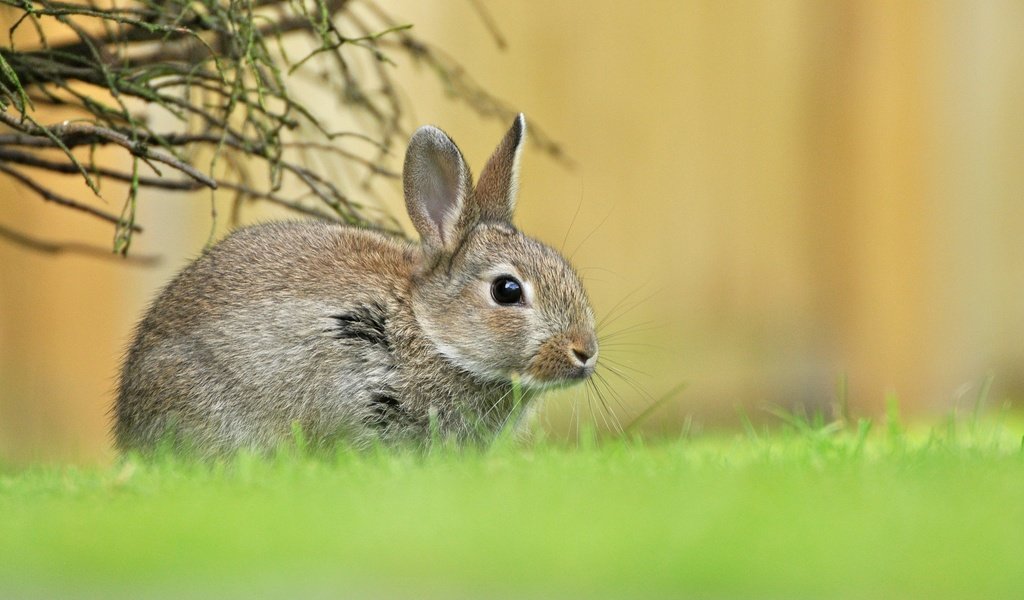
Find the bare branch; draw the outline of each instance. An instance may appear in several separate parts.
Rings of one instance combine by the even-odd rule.
[[[141,255],[135,254],[128,257],[121,257],[111,251],[109,247],[102,247],[75,242],[52,242],[39,239],[0,225],[0,239],[29,249],[36,252],[55,255],[72,254],[107,260],[115,259],[124,260],[130,263],[142,266],[151,266],[161,263],[161,258],[157,255]]]
[[[14,178],[46,200],[93,216],[117,225],[120,221],[119,217],[58,194],[41,185],[30,177],[0,162],[0,172],[4,172]],[[135,224],[132,229],[137,232],[141,232],[142,228]]]
[[[65,123],[45,128],[55,137],[71,147],[70,141],[76,145],[107,142],[115,144],[126,149],[132,154],[142,158],[166,164],[190,176],[197,181],[211,188],[217,188],[217,182],[188,164],[172,156],[151,149],[146,144],[134,141],[127,135],[106,127],[97,126],[89,123]],[[0,113],[0,121],[31,136],[39,135],[40,127],[22,123],[6,113]]]
[[[389,166],[392,149],[404,134],[406,106],[393,74],[391,54],[401,54],[429,66],[449,93],[482,114],[509,121],[515,111],[483,90],[450,58],[413,35],[408,26],[383,12],[377,0],[361,0],[354,12],[352,0],[125,0],[122,6],[42,0],[0,0],[0,5],[22,13],[9,30],[9,40],[26,23],[35,28],[38,40],[34,46],[14,48],[12,41],[0,49],[0,131],[0,170],[48,200],[115,224],[115,251],[126,253],[135,231],[136,205],[148,190],[183,192],[222,189],[234,194],[233,220],[248,199],[274,204],[313,218],[332,220],[402,235],[396,220],[377,206],[355,202],[347,191],[357,184],[367,188],[375,177],[400,178]],[[106,177],[129,185],[120,216],[108,214],[66,197],[18,168],[80,176],[98,198],[101,194],[96,179]],[[289,93],[293,76],[330,89],[338,105],[314,107]],[[95,164],[95,149],[107,146],[121,147],[131,158],[130,170]],[[565,160],[560,148],[534,123],[531,138],[553,156]],[[47,125],[36,121],[36,105],[67,112],[65,121]],[[500,47],[505,41],[481,2],[470,0]],[[330,128],[331,118],[341,111],[358,126],[340,133]],[[299,56],[290,57],[286,37],[310,42]],[[177,122],[158,131],[151,113],[168,114]],[[344,139],[359,139],[373,145],[356,152],[339,145]],[[141,162],[153,172],[142,174]],[[266,181],[252,181],[254,173]]]

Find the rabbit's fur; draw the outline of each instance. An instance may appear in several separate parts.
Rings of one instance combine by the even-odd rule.
[[[169,440],[174,448],[187,447],[207,456],[244,449],[267,450],[289,440],[297,423],[309,443],[323,445],[341,440],[359,445],[373,441],[424,443],[434,436],[485,441],[522,414],[514,396],[529,404],[543,388],[579,381],[593,373],[598,351],[592,309],[577,273],[557,251],[520,233],[512,224],[520,154],[525,134],[525,121],[520,114],[485,167],[475,188],[463,156],[448,136],[435,127],[421,127],[411,139],[404,166],[404,189],[408,211],[422,241],[416,245],[369,230],[317,222],[274,223],[240,229],[204,253],[167,286],[139,325],[122,370],[116,406],[115,438],[120,449],[149,451]],[[512,276],[522,283],[523,302],[501,306],[495,299],[491,283],[500,276]],[[512,375],[520,376],[523,395],[513,394]]]

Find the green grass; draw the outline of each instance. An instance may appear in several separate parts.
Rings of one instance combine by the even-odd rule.
[[[108,467],[33,467],[0,471],[0,597],[285,597],[534,598],[750,597],[763,598],[1019,597],[1024,591],[1024,458],[1020,431],[1006,425],[979,427],[954,423],[908,435],[893,418],[886,426],[845,428],[789,418],[783,430],[646,442],[636,439],[596,443],[588,436],[574,448],[548,444],[525,448],[507,444],[489,451],[343,453],[329,459],[283,455],[271,460],[243,457],[221,465],[129,460]]]

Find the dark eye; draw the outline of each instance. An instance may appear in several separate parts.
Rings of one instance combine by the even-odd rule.
[[[509,305],[520,303],[522,299],[522,287],[519,281],[512,277],[508,276],[500,276],[493,281],[491,287],[491,293],[493,298],[498,304]]]

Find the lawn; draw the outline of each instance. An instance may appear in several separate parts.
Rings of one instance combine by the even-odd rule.
[[[273,459],[241,457],[227,464],[200,465],[170,460],[127,460],[101,467],[39,466],[0,470],[0,598],[122,598],[154,597],[549,598],[740,597],[769,598],[1006,598],[1024,595],[1024,457],[1020,427],[1000,423],[949,423],[908,433],[894,421],[843,428],[794,419],[779,429],[732,434],[708,434],[656,441],[629,437],[597,442],[589,435],[576,445],[541,443],[525,447],[507,443],[486,451],[340,453],[328,459],[285,452]]]

